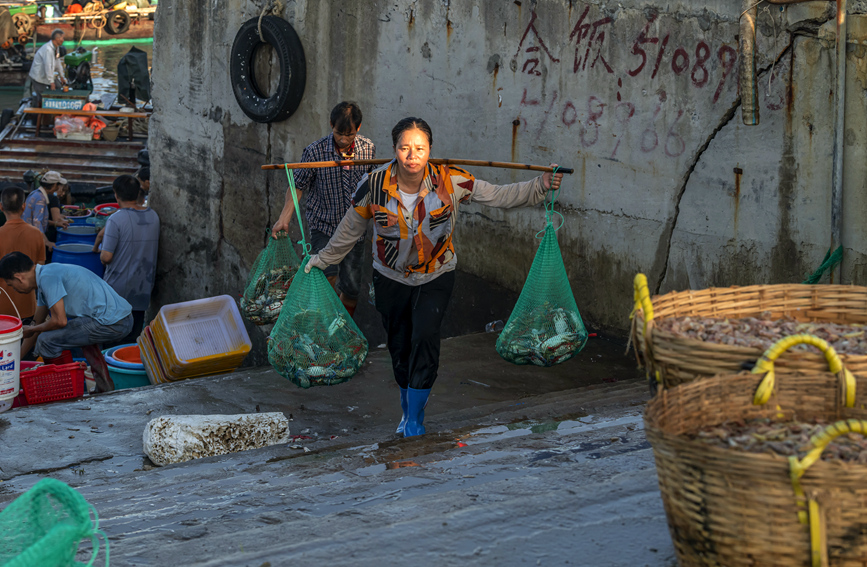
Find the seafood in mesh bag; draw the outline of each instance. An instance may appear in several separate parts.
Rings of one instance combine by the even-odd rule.
[[[273,323],[279,316],[285,297],[294,277],[296,270],[289,266],[283,266],[263,273],[255,282],[255,287],[249,300],[246,295],[241,297],[240,304],[242,311],[246,318],[255,324],[264,324]]]
[[[724,319],[695,317],[686,317],[657,319],[654,323],[657,329],[671,332],[678,336],[714,343],[765,350],[784,337],[803,333],[816,336],[828,342],[838,353],[845,354],[862,355],[867,354],[867,325],[848,325],[825,322],[799,322],[790,317],[773,319],[771,312],[763,312],[760,318],[749,317]],[[809,350],[808,345],[797,345],[794,349]]]
[[[334,385],[348,380],[360,369],[367,354],[367,343],[365,338],[357,333],[347,322],[343,313],[339,314],[326,325],[320,324],[324,317],[316,311],[301,311],[293,317],[292,322],[287,327],[294,330],[277,345],[271,345],[269,349],[269,361],[281,374],[304,388],[317,385]],[[298,331],[305,328],[308,332]]]
[[[743,420],[735,420],[714,426],[707,427],[686,436],[713,446],[753,453],[771,454],[785,457],[794,456],[801,458],[814,446],[809,439],[824,430],[831,423],[823,420],[800,421],[796,420],[785,421],[766,418],[755,418]],[[850,433],[838,437],[830,443],[822,455],[822,460],[829,461],[839,460],[867,464],[867,438],[855,433]]]
[[[547,367],[567,360],[580,351],[587,339],[587,333],[577,313],[559,308],[552,311],[540,310],[544,317],[538,317],[533,321],[526,319],[510,322],[503,331],[512,337],[502,354],[512,362],[518,364],[531,364]]]

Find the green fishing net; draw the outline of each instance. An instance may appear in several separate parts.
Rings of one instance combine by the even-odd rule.
[[[99,552],[99,535],[106,542],[105,561],[109,565],[109,553],[107,537],[98,528],[98,517],[95,510],[79,493],[64,483],[54,479],[47,478],[38,482],[35,486],[8,505],[0,514],[0,567],[45,567],[92,566]],[[80,544],[83,539],[90,539],[92,544],[91,557],[87,563],[75,561]],[[90,518],[93,509],[94,519]]]
[[[496,350],[506,360],[515,364],[533,364],[539,366],[551,366],[569,359],[584,347],[588,336],[572,292],[560,251],[552,218],[555,213],[553,206],[557,194],[552,194],[551,202],[547,204],[547,223],[542,240],[521,293],[514,309],[497,340]]]
[[[285,232],[279,232],[276,238],[270,237],[267,246],[258,256],[251,270],[248,282],[240,301],[241,310],[245,317],[254,324],[261,325],[273,323],[278,319],[284,300],[299,266],[300,262],[292,246],[291,240]]]
[[[309,260],[308,249],[302,228],[302,244],[305,256],[283,302],[283,307],[269,338],[268,345],[269,362],[280,374],[302,388],[320,385],[333,385],[347,381],[361,368],[368,352],[368,342],[345,308],[322,271],[316,267],[306,274],[303,268]],[[287,170],[290,188],[298,212],[298,207],[291,170]]]

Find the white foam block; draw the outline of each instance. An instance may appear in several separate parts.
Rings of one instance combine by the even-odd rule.
[[[289,435],[288,420],[281,412],[229,415],[197,415],[163,416],[153,419],[146,425],[143,435],[143,445],[144,451],[154,464],[161,466],[206,457],[219,455],[259,448],[275,444],[288,442]]]

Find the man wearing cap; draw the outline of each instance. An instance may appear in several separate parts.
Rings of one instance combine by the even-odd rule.
[[[117,294],[107,283],[86,268],[69,264],[36,265],[28,256],[20,252],[13,252],[0,259],[0,279],[19,293],[25,294],[36,291],[37,308],[34,317],[34,325],[25,327],[21,351],[26,354],[33,347],[35,354],[51,364],[73,362],[68,351],[79,346],[90,366],[99,392],[113,391],[114,386],[101,350],[101,344],[120,340],[129,334],[133,324],[132,306]]]
[[[55,171],[47,171],[40,180],[40,186],[29,195],[25,203],[25,210],[22,216],[23,221],[37,228],[43,233],[45,245],[52,250],[54,246],[47,236],[49,225],[52,224],[57,227],[66,228],[69,223],[61,214],[60,205],[60,198],[65,197],[68,186],[67,180]]]

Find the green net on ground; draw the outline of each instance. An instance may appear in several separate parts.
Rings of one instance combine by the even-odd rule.
[[[240,301],[241,311],[248,320],[257,325],[274,323],[279,316],[284,300],[299,266],[300,262],[292,246],[291,240],[286,233],[282,232],[275,237],[270,237],[267,246],[258,256],[251,270],[247,285]]]
[[[0,514],[0,567],[59,567],[93,565],[99,551],[99,535],[106,541],[105,564],[109,564],[108,538],[98,529],[98,519],[95,509],[77,492],[67,485],[54,479],[46,478],[37,483],[33,488],[13,501]],[[81,541],[90,538],[92,545],[91,556],[87,563],[75,561]],[[94,516],[91,520],[91,509]]]
[[[569,359],[583,348],[587,340],[588,335],[582,320],[569,283],[552,220],[555,194],[548,205],[547,224],[542,240],[521,293],[514,309],[496,343],[497,352],[507,361],[517,364],[533,364],[539,366],[551,366]]]
[[[279,317],[269,337],[268,346],[269,363],[282,375],[297,385],[303,388],[319,385],[333,385],[347,381],[361,368],[368,352],[368,342],[351,317],[321,270],[314,268],[307,274],[302,267],[297,273],[288,291]],[[301,265],[305,267],[309,259],[302,226],[302,244],[306,254]],[[295,199],[294,182],[291,172],[287,170],[291,193]],[[295,205],[298,211],[297,199]]]

